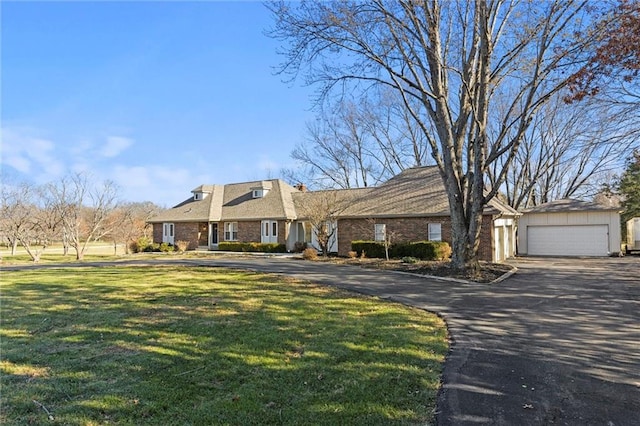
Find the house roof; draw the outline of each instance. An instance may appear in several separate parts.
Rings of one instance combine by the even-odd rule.
[[[338,217],[343,217],[347,216],[347,211],[357,202],[368,199],[373,188],[354,188],[352,189],[326,190],[294,193],[292,198],[299,219],[308,219],[309,214],[308,211],[315,209],[334,209]]]
[[[360,194],[344,212],[342,216],[353,217],[434,216],[450,216],[448,197],[437,166],[407,168],[400,173],[379,186],[372,188],[365,194]],[[493,198],[484,209],[484,214],[496,214],[519,215],[518,212],[496,198]]]
[[[201,185],[190,192],[195,193],[203,193],[207,195],[201,200],[195,200],[193,196],[170,209],[160,213],[148,222],[154,223],[163,222],[198,222],[243,220],[278,219],[294,219],[296,216],[291,194],[299,190],[280,180],[271,180],[269,181],[258,181],[220,185]],[[270,189],[262,198],[253,198],[252,190],[257,188]]]
[[[594,202],[572,199],[560,199],[531,208],[522,210],[523,213],[544,213],[590,211],[618,211],[621,209],[616,206],[608,206]]]
[[[189,199],[153,218],[150,222],[167,222],[253,220],[270,219],[305,219],[310,206],[318,205],[323,201],[333,203],[338,210],[338,217],[399,217],[450,216],[448,199],[437,166],[408,168],[377,187],[337,190],[303,192],[278,179],[221,185],[202,185],[191,192],[211,192],[202,200]],[[494,197],[485,207],[484,214],[503,214],[517,216],[518,212]],[[258,188],[270,189],[262,198],[253,198],[252,190]]]
[[[201,185],[191,191],[193,193],[210,193],[214,191],[214,189],[215,185]]]
[[[206,222],[210,220],[212,209],[215,211],[215,207],[213,201],[218,198],[222,191],[222,186],[218,185],[212,185],[212,192],[207,195],[204,199],[195,200],[193,196],[170,209],[161,212],[152,218],[149,222]],[[196,193],[199,192],[197,187],[192,192]]]
[[[257,220],[266,218],[271,219],[294,219],[296,214],[292,199],[292,193],[299,191],[281,180],[277,179],[269,181],[260,181],[232,184],[228,184],[224,186],[224,196],[222,202],[222,220],[249,220],[253,219]],[[253,199],[252,190],[257,188],[264,188],[270,190],[262,197]]]

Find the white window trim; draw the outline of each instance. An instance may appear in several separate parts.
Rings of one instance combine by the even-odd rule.
[[[238,222],[224,222],[224,240],[227,241],[238,241]]]
[[[385,241],[386,239],[386,224],[374,224],[374,240],[377,241]]]
[[[442,224],[440,223],[428,223],[428,240],[431,241],[442,241]],[[437,232],[436,232],[434,228],[437,228]]]

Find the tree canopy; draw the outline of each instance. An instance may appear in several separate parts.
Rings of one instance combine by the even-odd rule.
[[[617,186],[619,193],[623,196],[622,205],[624,209],[622,216],[624,222],[625,221],[633,217],[640,217],[640,150],[636,150],[628,160],[626,169],[621,176]]]

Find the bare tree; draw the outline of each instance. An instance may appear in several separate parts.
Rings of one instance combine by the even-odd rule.
[[[520,148],[511,161],[512,165],[506,176],[502,190],[509,205],[517,209],[533,206],[557,199],[579,196],[585,198],[595,195],[601,187],[621,165],[625,155],[637,145],[640,132],[635,115],[625,108],[617,108],[594,98],[572,105],[566,104],[560,95],[555,97],[534,116],[528,131],[523,134]],[[497,186],[496,176],[509,158],[499,158],[489,170],[488,175],[491,186]]]
[[[587,1],[563,0],[540,2],[514,2],[495,0],[442,1],[438,0],[423,1],[401,0],[394,2],[374,0],[366,2],[279,2],[270,4],[276,23],[271,35],[285,43],[280,71],[295,77],[304,72],[306,83],[320,85],[320,96],[325,96],[335,90],[365,91],[372,86],[382,85],[400,94],[407,109],[427,140],[447,192],[452,222],[452,265],[457,268],[478,271],[478,245],[484,205],[497,194],[535,114],[557,93],[564,88],[573,68],[593,39],[593,32],[582,33]],[[488,169],[502,158],[502,168],[495,171],[493,188],[484,188]],[[498,112],[493,106],[497,99],[507,102],[507,107]],[[490,134],[487,127],[491,119],[497,130]]]
[[[345,190],[326,190],[322,191],[318,191],[294,194],[294,200],[299,216],[299,220],[303,220],[309,223],[311,227],[313,235],[318,245],[317,249],[323,253],[323,256],[328,256],[331,248],[334,243],[337,236],[337,221],[341,213],[353,202],[354,198],[351,191]]]
[[[62,179],[57,183],[48,185],[48,191],[56,201],[56,206],[62,221],[65,234],[68,238],[69,245],[74,248],[78,260],[83,259],[88,244],[101,238],[110,232],[110,226],[116,225],[107,221],[109,215],[117,206],[117,187],[112,181],[105,181],[100,185],[95,187],[85,174],[76,174]]]
[[[57,235],[62,224],[53,202],[42,189],[26,183],[23,183],[15,187],[2,186],[1,209],[3,230],[12,240],[21,244],[34,262],[39,262],[43,253]],[[14,249],[11,254],[16,254]]]
[[[160,207],[151,202],[135,202],[121,204],[109,214],[107,219],[105,228],[110,230],[106,236],[111,239],[114,245],[114,254],[117,254],[117,245],[124,242],[125,248],[125,254],[129,254],[129,245],[138,238],[147,236],[151,227],[147,222],[152,217],[158,213],[161,209]]]
[[[389,90],[369,92],[369,98],[362,98],[358,101],[341,98],[329,108],[323,108],[315,121],[307,124],[307,138],[292,151],[291,156],[299,165],[299,169],[283,171],[287,180],[294,182],[304,182],[313,187],[346,189],[372,186],[388,179],[408,167],[420,166],[427,163],[428,145],[420,130],[410,116],[401,99],[396,98]]]
[[[390,250],[392,246],[400,236],[401,234],[394,230],[388,229],[386,223],[380,223],[378,219],[370,218],[365,221],[369,230],[374,228],[374,240],[381,243],[383,245],[385,252],[385,257],[388,262],[390,259]],[[380,233],[380,235],[376,234]]]

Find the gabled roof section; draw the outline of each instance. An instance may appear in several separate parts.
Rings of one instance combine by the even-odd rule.
[[[348,208],[343,213],[343,217],[408,217],[431,216],[449,216],[450,212],[448,198],[437,166],[425,166],[408,168],[379,186],[370,189],[366,196],[361,196]],[[514,209],[494,198],[485,206],[484,213],[489,214],[519,215]]]
[[[215,185],[201,185],[191,191],[193,193],[212,193],[214,190]]]
[[[521,213],[516,210],[510,206],[505,202],[501,200],[497,197],[492,198],[487,205],[484,210],[485,213],[501,214],[511,216],[521,216]]]
[[[228,221],[233,220],[289,219],[296,219],[296,214],[292,199],[292,193],[300,192],[297,189],[278,179],[266,181],[259,181],[231,184],[225,185],[221,211],[222,220]],[[268,188],[269,184],[271,188],[266,195],[260,198],[253,198],[252,194],[252,190],[259,187]]]
[[[437,167],[418,167],[406,169],[379,186],[372,188],[365,198],[360,199],[344,212],[344,216],[365,217],[422,216],[426,215],[435,216],[444,216],[450,214],[448,200]]]
[[[215,203],[222,197],[223,189],[222,185],[203,185],[190,192],[195,193],[205,192],[209,194],[205,199],[196,200],[192,197],[184,201],[172,208],[164,211],[152,218],[149,222],[153,223],[164,222],[206,222],[216,219],[211,219],[212,213],[216,213]],[[218,215],[220,209],[217,207]]]
[[[620,206],[608,206],[594,202],[572,199],[561,199],[546,203],[545,203],[535,207],[523,210],[523,213],[552,213],[567,212],[590,211],[620,211]]]
[[[352,189],[324,190],[304,192],[297,192],[292,194],[293,203],[299,219],[308,219],[307,211],[319,208],[323,210],[335,210],[335,216],[340,217],[347,217],[346,213],[354,204],[367,199],[373,188],[354,188]]]

